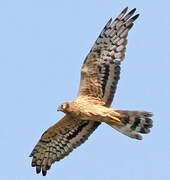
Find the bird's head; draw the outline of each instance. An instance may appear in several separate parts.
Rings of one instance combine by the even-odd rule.
[[[62,103],[58,108],[57,111],[61,111],[66,113],[69,107],[69,103],[67,101],[66,103]]]

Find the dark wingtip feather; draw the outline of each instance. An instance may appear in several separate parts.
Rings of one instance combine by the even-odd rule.
[[[126,13],[128,9],[128,7],[127,7],[124,9],[123,10],[118,16],[116,19],[122,19],[123,17]]]
[[[47,172],[47,171],[42,170],[42,175],[45,176],[46,176]]]
[[[112,23],[112,18],[110,18],[106,25],[110,25],[111,21]]]
[[[38,166],[37,164],[36,168],[36,172],[38,175],[41,171],[41,166]]]
[[[132,9],[128,14],[132,14],[130,15],[134,14],[135,10],[136,12],[136,8]]]
[[[127,21],[130,17],[133,17],[131,16],[135,13],[136,9],[135,7],[134,9],[133,9],[128,13],[126,15],[123,19],[125,20],[123,21]]]
[[[121,13],[122,14],[123,13],[124,15],[127,11],[128,9],[128,5],[126,8],[125,7]]]
[[[134,22],[139,16],[139,14],[136,15],[131,18]]]

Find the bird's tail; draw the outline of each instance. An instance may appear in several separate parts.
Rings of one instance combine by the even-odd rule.
[[[154,116],[153,115],[152,113],[144,111],[131,111],[113,110],[116,112],[121,116],[118,117],[120,121],[118,122],[107,122],[107,124],[108,124],[120,132],[132,138],[134,138],[140,140],[142,139],[142,136],[139,134],[138,133],[146,134],[150,132],[150,128],[153,126],[153,122],[150,117]]]

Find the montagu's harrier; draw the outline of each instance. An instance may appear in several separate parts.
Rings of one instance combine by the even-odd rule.
[[[127,36],[129,31],[132,27],[134,21],[138,18],[138,14],[134,16],[133,15],[136,9],[131,10],[129,13],[126,13],[128,8],[125,8],[115,20],[110,19],[104,28],[84,61],[81,71],[81,81],[78,96],[74,101],[61,104],[58,109],[66,114],[61,120],[49,128],[42,136],[30,155],[32,158],[32,166],[36,168],[36,172],[45,175],[55,161],[58,161],[67,155],[75,148],[85,142],[92,133],[103,121],[120,132],[132,138],[140,140],[143,138],[139,133],[149,133],[152,126],[152,121],[150,118],[152,113],[144,111],[113,110],[109,108],[113,99],[119,78],[121,61],[124,60],[127,41]]]

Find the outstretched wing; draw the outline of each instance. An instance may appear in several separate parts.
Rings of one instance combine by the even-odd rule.
[[[106,106],[110,106],[116,89],[119,78],[120,70],[120,62],[124,59],[125,55],[125,51],[127,42],[127,36],[129,31],[132,27],[134,22],[139,15],[138,14],[132,17],[136,9],[131,10],[127,15],[126,13],[128,8],[125,8],[116,19],[112,23],[112,19],[110,19],[99,36],[87,57],[86,58],[82,67],[81,74],[81,80],[79,92],[78,96],[89,96],[93,97],[98,98],[105,102]]]
[[[90,135],[100,124],[100,122],[86,121],[81,120],[72,118],[68,116],[66,116],[63,118],[57,123],[48,129],[42,136],[30,155],[30,157],[33,157],[32,162],[32,166],[37,168],[36,169],[36,173],[40,173],[42,169],[42,174],[45,176],[47,172],[55,161],[58,161],[68,155],[72,150],[80,145],[86,141]]]

